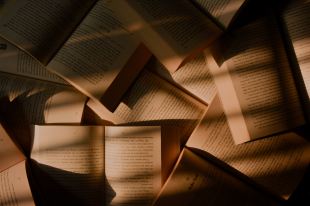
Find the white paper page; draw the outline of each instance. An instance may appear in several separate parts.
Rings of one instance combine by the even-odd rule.
[[[293,49],[297,58],[298,63],[300,70],[302,80],[299,82],[306,91],[304,91],[305,95],[304,100],[305,107],[307,111],[308,118],[310,118],[310,27],[309,29],[310,21],[310,2],[306,0],[297,0],[292,2],[288,6],[283,12],[283,18],[287,28],[289,37],[293,46]]]
[[[31,154],[31,158],[43,165],[39,165],[40,169],[42,170],[52,178],[64,189],[68,190],[77,200],[89,205],[98,205],[104,201],[104,126],[41,126],[35,125],[34,145]],[[44,167],[45,164],[49,167]]]
[[[9,97],[9,100],[17,103],[22,114],[16,114],[17,110],[12,111],[15,115],[19,115],[24,117],[28,124],[57,123],[80,123],[84,106],[86,99],[86,97],[76,91],[71,89],[70,87],[32,79],[1,73],[0,74],[0,96],[5,97]]]
[[[2,125],[1,123],[0,125],[0,172],[20,162],[25,159],[25,157],[21,151],[15,144],[5,130]]]
[[[145,71],[140,74],[138,79],[132,87],[127,93],[120,105],[117,108],[113,114],[103,107],[91,101],[87,103],[102,119],[110,118],[112,119],[107,119],[117,124],[122,123],[141,123],[149,125],[159,125],[163,124],[176,126],[180,126],[182,133],[181,141],[185,141],[197,123],[202,118],[203,113],[207,106],[186,94],[177,88],[166,82],[150,72]]]
[[[6,206],[7,205],[30,206],[35,206],[35,205],[29,185],[26,172],[25,161],[23,161],[8,169],[1,172],[0,175],[0,205]]]
[[[62,92],[56,93],[56,94],[50,97],[47,101],[45,111],[44,110],[45,123],[80,123],[82,118],[82,115],[84,110],[84,106],[86,102],[87,97],[83,95],[76,91],[64,91]]]
[[[228,27],[231,21],[240,8],[246,0],[191,0],[197,4],[204,10],[210,14],[214,17],[221,23],[224,25],[222,26]]]
[[[166,183],[161,192],[160,195],[154,205],[159,206],[173,205],[186,206],[190,205],[201,206],[209,205],[210,206],[243,205],[253,205],[257,206],[266,205],[277,205],[276,202],[268,198],[264,193],[260,192],[218,167],[196,155],[189,150],[185,148],[181,155],[179,160],[173,172]]]
[[[106,202],[107,205],[130,205],[134,206],[143,205],[150,205],[161,188],[161,136],[160,127],[142,126],[131,127],[107,126],[105,132],[105,164],[107,181],[110,186],[116,195],[111,202]],[[110,197],[105,199],[109,201]]]
[[[179,87],[186,90],[192,94],[195,97],[201,100],[207,104],[210,104],[215,95],[217,91],[212,77],[206,64],[204,55],[205,54],[201,53],[182,66],[175,72],[173,74],[169,74],[164,66],[154,58],[145,66],[150,70],[154,71],[162,77]]]
[[[3,72],[34,78],[53,82],[61,84],[68,84],[62,79],[56,75],[46,70],[46,68],[36,60],[26,53],[22,51],[6,40],[0,37],[0,71]]]
[[[86,17],[77,28],[70,38],[65,43],[47,67],[49,71],[54,72],[66,80],[87,96],[98,101],[103,97],[113,82],[121,72],[129,60],[135,53],[140,43],[124,28],[113,12],[110,7],[112,1],[99,0]],[[127,72],[134,73],[142,69],[142,65],[133,65]],[[114,91],[122,94],[125,91]],[[127,75],[127,81],[130,75]],[[139,58],[143,58],[142,54]]]
[[[270,135],[274,133],[285,131],[292,128],[303,125],[305,122],[301,105],[291,69],[288,62],[281,37],[272,19],[262,18],[242,28],[234,33],[234,37],[227,51],[222,51],[222,56],[226,62],[220,66],[209,66],[212,72],[216,83],[231,130],[236,143],[240,143],[251,140]],[[237,116],[244,120],[237,123],[234,121]],[[233,98],[229,100],[228,96]],[[243,135],[240,135],[240,129]]]
[[[126,28],[136,34],[158,59],[171,73],[175,72],[181,65],[207,46],[221,34],[221,31],[213,22],[206,18],[191,5],[187,0],[165,1],[156,0],[152,1],[144,0],[146,1],[116,1],[115,9],[126,26]]]
[[[291,195],[301,180],[310,162],[310,144],[306,139],[296,133],[290,132],[280,135],[238,145],[234,144],[219,98],[215,97],[204,117],[189,139],[186,145],[189,147],[197,148],[211,154],[253,179],[253,180],[267,188],[275,194],[286,199]]]
[[[87,11],[88,11],[96,0],[81,0],[76,2],[65,0],[42,0],[38,1],[28,0],[20,0],[16,1],[4,1],[3,8],[0,13],[1,17],[0,22],[0,36],[7,39],[20,48],[28,52],[44,64],[46,64],[64,42],[67,37],[72,33],[72,31],[85,15]]]

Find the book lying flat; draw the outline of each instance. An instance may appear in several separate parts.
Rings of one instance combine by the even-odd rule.
[[[237,144],[288,130],[305,124],[305,114],[302,108],[304,100],[301,99],[294,76],[295,71],[291,66],[289,60],[290,56],[286,53],[279,27],[273,15],[266,12],[263,17],[260,17],[254,21],[237,29],[230,35],[222,38],[216,46],[206,51],[206,61],[214,78],[228,123],[231,130],[232,136]]]
[[[21,205],[48,204],[55,204],[60,203],[84,205],[96,205],[123,204],[144,205],[150,204],[159,191],[162,183],[161,178],[161,127],[141,126],[132,127],[108,126],[63,126],[57,125],[43,126],[35,125],[34,130],[34,139],[30,157],[27,161],[22,151],[18,149],[7,134],[6,136],[2,127],[0,144],[1,151],[6,153],[0,157],[1,165],[1,174],[0,200],[4,202],[17,202]]]
[[[104,104],[108,109],[113,110],[117,106],[122,95],[150,56],[149,51],[127,31],[118,20],[113,12],[110,8],[114,1],[95,0],[74,2],[69,0],[59,0],[55,1],[43,0],[39,2],[35,2],[31,0],[23,0],[19,1],[5,1],[1,9],[0,32],[0,36],[8,40],[31,55],[45,65],[49,71],[55,73],[74,86],[87,96],[93,99]]]
[[[270,193],[284,199],[288,199],[296,189],[306,172],[310,162],[310,145],[308,141],[309,136],[306,132],[296,131],[292,131],[267,138],[253,141],[238,145],[234,144],[222,107],[219,97],[217,95],[206,112],[204,117],[189,139],[186,145],[186,147],[199,149],[213,156],[223,163],[232,167],[250,178],[257,183],[264,187]]]

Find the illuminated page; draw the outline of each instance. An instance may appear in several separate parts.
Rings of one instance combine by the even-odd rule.
[[[219,36],[221,32],[220,29],[196,9],[186,0],[163,1],[159,0],[153,1],[146,0],[134,1],[127,1],[117,0],[114,8],[126,26],[126,28],[136,34],[167,69],[172,73],[176,71],[181,65],[185,61],[203,49]]]
[[[310,27],[309,29],[310,21],[309,23],[310,15],[310,2],[305,0],[298,0],[290,4],[287,9],[284,10],[283,14],[283,18],[287,28],[290,40],[293,46],[294,51],[297,58],[304,85],[306,87],[307,99],[305,100],[308,110],[310,109],[310,67]]]
[[[290,132],[276,136],[238,145],[234,144],[225,116],[222,109],[220,100],[217,96],[210,106],[201,122],[189,139],[186,145],[189,147],[201,149],[207,152],[238,170],[280,197],[287,199],[292,193],[300,182],[310,162],[310,143],[303,137],[294,132]]]
[[[39,163],[39,168],[54,180],[61,188],[58,189],[67,189],[73,195],[75,199],[80,201],[83,205],[98,205],[103,203],[104,199],[104,126],[40,126],[36,125],[34,131],[34,142],[31,154],[31,158]]]
[[[35,206],[35,205],[29,185],[27,176],[26,171],[26,161],[21,161],[21,162],[8,169],[1,172],[0,175],[0,204],[3,205],[8,205],[29,206]]]
[[[182,142],[187,139],[198,122],[202,118],[203,113],[207,106],[193,98],[167,82],[161,79],[154,74],[148,71],[143,71],[132,87],[126,94],[124,98],[113,114],[105,108],[91,101],[88,101],[87,105],[92,109],[103,119],[109,120],[117,124],[123,123],[127,123],[131,124],[136,123],[152,125],[167,125],[178,126],[182,134],[180,138]]]
[[[235,143],[241,143],[287,130],[301,125],[305,123],[304,117],[293,77],[282,42],[281,38],[272,19],[265,18],[256,21],[237,30],[229,41],[230,45],[226,51],[222,51],[222,58],[226,61],[219,66],[209,55],[206,59],[215,81],[223,106]]]
[[[72,31],[85,15],[91,7],[95,1],[94,0],[88,1],[79,1],[57,0],[53,1],[47,0],[33,1],[35,0],[19,0],[17,1],[5,1],[0,14],[0,35],[32,55],[44,64],[46,64],[51,58],[72,32]]]
[[[201,53],[191,60],[187,62],[176,71],[172,74],[168,73],[166,68],[158,61],[153,57],[146,66],[147,69],[154,72],[178,87],[184,90],[194,97],[199,99],[206,104],[210,104],[216,93],[217,92],[215,84],[205,60],[204,54]]]
[[[3,73],[0,73],[0,92],[3,97],[8,96],[13,105],[17,105],[18,110],[13,106],[11,111],[13,115],[10,118],[14,119],[15,115],[24,117],[26,122],[30,124],[57,123],[80,123],[81,121],[83,110],[86,99],[86,97],[69,87],[64,85],[54,84],[50,82],[31,79],[15,75],[11,75]]]
[[[83,112],[87,97],[81,94],[76,91],[62,91],[53,95],[47,100],[46,105],[44,112],[45,123],[80,123],[82,119]]]
[[[0,125],[0,172],[24,160],[25,158],[24,154],[21,151],[15,144],[5,130],[2,125],[1,123]],[[0,197],[1,199],[1,195]]]
[[[175,168],[162,190],[154,205],[159,206],[173,205],[186,206],[190,205],[201,206],[208,205],[212,206],[241,205],[255,205],[259,206],[264,205],[277,205],[275,201],[269,199],[267,195],[255,189],[220,168],[198,156],[186,148],[185,147],[177,163]]]
[[[83,93],[96,101],[100,101],[109,109],[113,111],[118,104],[122,95],[126,90],[139,72],[143,67],[150,55],[147,49],[138,42],[123,26],[110,8],[113,1],[99,0],[86,17],[77,28],[70,38],[66,42],[47,66],[48,70],[54,72],[74,86]],[[111,94],[108,95],[109,89]]]
[[[66,82],[56,75],[46,70],[46,68],[36,60],[23,51],[19,49],[4,39],[0,38],[0,72],[6,72],[12,74],[24,76],[53,82],[61,84],[67,84]]]
[[[112,189],[116,195],[109,203],[111,198],[108,198],[109,192],[106,192],[106,205],[150,205],[160,190],[161,186],[161,132],[160,127],[142,126],[131,127],[111,126],[106,126],[105,133],[105,168],[107,183]]]
[[[240,9],[243,4],[244,4],[246,0],[191,0],[195,3],[206,12],[211,15],[220,22],[223,26],[227,28],[231,22],[233,18]]]

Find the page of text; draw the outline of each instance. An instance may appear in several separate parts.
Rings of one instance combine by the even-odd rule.
[[[4,205],[4,206],[8,205],[29,206],[35,206],[35,205],[29,185],[26,172],[25,161],[23,161],[18,164],[8,169],[1,172],[0,175],[0,205]]]
[[[206,18],[186,0],[164,1],[157,0],[153,1],[143,0],[137,1],[119,1],[118,7],[116,9],[128,28],[130,30],[138,35],[139,37],[159,60],[162,64],[166,66],[171,73],[177,70],[184,60],[195,54],[199,50],[206,46],[211,42],[218,37],[221,32],[208,18]]]
[[[191,136],[187,144],[188,147],[198,148],[211,154],[238,170],[270,190],[271,191],[281,197],[287,199],[296,188],[305,172],[310,162],[310,145],[306,139],[296,133],[291,132],[284,134],[250,142],[245,144],[235,145],[232,138],[225,116],[222,109],[220,100],[217,96],[209,107],[209,108],[200,124]]]
[[[218,167],[194,154],[190,150],[186,149],[182,153],[175,169],[165,185],[154,205],[158,206],[175,205],[186,206],[190,205],[201,206],[208,205],[212,206],[240,205],[278,205],[263,193],[256,190]]]
[[[224,27],[228,27],[231,21],[240,8],[246,0],[191,0],[195,3],[200,6],[200,8],[210,14],[220,22]]]
[[[69,91],[62,91],[55,94],[50,97],[47,101],[45,105],[46,105],[44,112],[45,123],[79,123],[81,122],[84,109],[84,106],[86,102],[87,97],[83,95],[76,91],[72,91],[68,90]]]
[[[72,1],[64,0],[42,0],[38,1],[34,0],[19,0],[17,1],[5,1],[5,2],[0,14],[1,18],[0,23],[0,35],[16,45],[30,53],[44,64],[46,64],[58,49],[64,42],[67,37],[71,34],[76,25],[80,22],[82,18],[91,7],[96,0],[86,1],[80,1],[76,0]]]
[[[134,206],[143,205],[150,205],[161,188],[161,136],[160,127],[145,126],[127,127],[122,127],[116,126],[114,127],[106,127],[105,134],[105,164],[107,181],[106,185],[114,191],[116,197],[110,197],[106,196],[106,205],[130,205]]]
[[[62,85],[53,84],[49,82],[36,80],[2,73],[0,73],[0,95],[3,97],[8,97],[11,102],[18,105],[19,111],[12,107],[13,110],[7,112],[13,112],[12,119],[14,115],[23,116],[28,123],[32,124],[55,123],[79,123],[81,120],[86,97],[73,90],[69,87]]]
[[[205,54],[201,53],[191,60],[182,66],[175,72],[173,74],[169,74],[164,66],[158,61],[154,57],[146,66],[147,69],[153,71],[173,84],[186,90],[192,95],[201,100],[207,104],[210,104],[215,95],[217,91],[212,77],[207,66],[205,60],[204,55]]]
[[[104,200],[104,126],[41,126],[35,125],[34,145],[31,154],[31,158],[39,163],[40,170],[42,170],[59,184],[60,188],[68,190],[73,196],[86,205],[96,205],[101,204]]]
[[[310,24],[309,20],[310,18],[310,2],[305,0],[298,0],[293,3],[285,10],[283,15],[288,31],[289,36],[293,45],[294,50],[297,58],[300,70],[306,90],[307,96],[309,99],[305,100],[307,105],[307,109],[310,109],[309,101],[310,97],[310,29],[308,25]]]
[[[87,16],[81,23],[73,34],[63,46],[47,67],[50,71],[54,72],[65,79],[82,92],[91,98],[99,100],[108,89],[117,76],[125,66],[130,57],[134,54],[140,43],[134,39],[130,33],[124,29],[122,25],[116,17],[114,13],[110,8],[111,1],[99,0]],[[128,73],[137,71],[142,68],[135,68],[133,65]],[[116,91],[120,93],[125,91]],[[139,58],[143,58],[142,54]]]
[[[170,84],[164,81],[157,76],[150,72],[146,71],[141,73],[138,79],[132,87],[126,94],[120,105],[117,108],[114,113],[109,112],[105,109],[91,102],[86,103],[103,119],[111,117],[112,121],[117,121],[114,123],[125,123],[136,124],[138,123],[146,125],[166,125],[179,126],[182,131],[181,141],[185,141],[191,133],[191,132],[197,124],[207,106],[201,103]]]
[[[25,76],[37,79],[45,80],[61,84],[67,84],[66,82],[56,75],[46,70],[46,68],[36,60],[7,41],[7,40],[0,38],[0,71],[18,75]]]
[[[13,141],[7,133],[3,127],[1,123],[0,126],[0,172],[20,162],[25,159],[25,157],[18,147],[17,147]]]
[[[231,128],[233,137],[239,143],[290,129],[304,124],[304,117],[296,87],[282,42],[276,26],[271,19],[263,18],[243,27],[236,32],[230,41],[231,45],[223,55],[226,62],[217,69],[217,73],[214,77],[219,90],[219,94],[223,104],[224,110]],[[234,122],[235,116],[242,116],[245,125],[241,125],[248,131],[248,135],[238,136],[240,125]],[[223,82],[222,71],[226,71],[233,88],[226,88],[222,86],[228,82]],[[236,102],[240,107],[239,111],[232,106],[232,101],[224,97],[232,95],[228,93],[235,93]]]

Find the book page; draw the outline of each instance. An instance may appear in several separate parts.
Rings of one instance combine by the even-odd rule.
[[[310,34],[309,23],[310,15],[309,17],[310,6],[310,2],[305,0],[298,0],[290,4],[283,12],[283,18],[287,28],[291,43],[292,43],[295,54],[296,55],[301,74],[302,75],[303,83],[306,89],[306,95],[308,99],[305,101],[307,105],[307,109],[310,110],[310,105],[309,101],[310,97]]]
[[[51,58],[72,32],[72,31],[81,20],[91,7],[96,0],[86,1],[51,0],[43,0],[39,1],[31,0],[19,0],[17,1],[5,1],[0,14],[1,18],[0,23],[0,36],[8,40],[29,53],[44,64],[46,64]]]
[[[232,39],[227,41],[231,44],[227,50],[222,53],[225,63],[219,66],[210,66],[212,72],[219,91],[219,95],[222,101],[224,110],[234,138],[236,143],[240,143],[269,135],[302,125],[305,121],[299,98],[295,84],[278,30],[272,19],[262,18],[240,29],[234,33]],[[240,122],[233,121],[238,117]],[[240,136],[240,129],[243,134]]]
[[[0,71],[23,76],[44,80],[50,81],[56,83],[63,84],[67,84],[66,82],[56,75],[46,70],[46,68],[36,60],[23,51],[19,49],[4,39],[0,38]]]
[[[88,205],[100,205],[104,200],[104,126],[40,126],[36,125],[34,129],[34,142],[31,154],[31,158],[37,162],[39,168],[56,182],[62,190],[69,191],[76,200],[79,200],[81,204]]]
[[[228,27],[233,18],[239,10],[246,0],[191,0],[207,13],[210,14],[216,19],[226,28]]]
[[[80,123],[84,106],[86,99],[86,97],[66,86],[32,79],[23,77],[0,73],[0,95],[4,97],[8,96],[9,100],[17,107],[12,106],[10,112],[12,113],[10,118],[16,117],[13,115],[23,116],[28,124],[58,123]],[[19,111],[15,109],[19,107]]]
[[[217,96],[209,107],[204,117],[189,139],[186,145],[189,147],[197,148],[209,153],[219,159],[238,170],[260,184],[267,188],[273,193],[283,198],[287,199],[296,188],[304,174],[310,162],[310,145],[306,138],[301,136],[297,133],[291,132],[239,145],[234,144],[229,128],[222,109],[220,100]]]
[[[163,65],[172,73],[176,71],[185,60],[189,59],[208,45],[220,35],[221,31],[209,19],[204,17],[195,7],[185,0],[163,1],[157,0],[155,1],[142,0],[138,1],[116,1],[114,9],[116,10],[126,26],[126,28],[136,34],[145,44]]]
[[[203,104],[157,76],[149,71],[145,70],[140,75],[138,79],[127,93],[121,103],[113,113],[110,112],[105,108],[91,101],[88,101],[87,105],[92,109],[103,119],[109,120],[117,124],[123,123],[132,124],[155,125],[164,125],[179,126],[181,135],[180,140],[184,143],[191,133],[195,126],[203,115],[203,111],[208,107],[204,104]]]
[[[49,64],[47,68],[51,71],[56,73],[78,89],[83,93],[96,101],[100,100],[105,103],[107,108],[113,111],[118,104],[122,95],[141,69],[149,57],[150,53],[144,47],[140,46],[138,41],[134,39],[130,33],[124,29],[122,25],[116,17],[110,6],[114,1],[110,1],[99,0],[86,17],[77,28],[73,34],[58,52],[57,54]],[[123,82],[118,84],[119,88],[115,87],[113,92],[114,96],[110,99],[105,99],[104,95],[115,80]],[[126,74],[126,78],[123,75],[123,79],[118,79],[121,72]],[[135,65],[130,58],[135,56]],[[132,63],[131,67],[126,67],[126,63]],[[142,48],[144,52],[137,51]],[[123,90],[119,89],[127,85]]]
[[[160,190],[161,186],[161,134],[160,127],[142,126],[130,127],[110,126],[106,126],[105,133],[105,172],[108,184],[116,194],[114,198],[106,197],[106,205],[150,205]],[[109,191],[105,193],[109,196]]]
[[[53,95],[47,100],[46,105],[44,112],[45,123],[80,123],[82,118],[85,102],[86,104],[86,96],[85,96],[81,94],[76,91],[63,91]]]
[[[207,205],[213,206],[240,205],[255,205],[259,206],[264,205],[277,205],[276,202],[271,199],[265,194],[245,183],[223,170],[221,168],[198,156],[186,148],[185,147],[173,172],[164,186],[159,196],[154,205],[158,206],[175,205],[185,206],[190,205],[200,206]]]
[[[29,185],[26,172],[26,161],[23,161],[19,163],[8,169],[1,172],[0,175],[0,204],[3,205],[7,205],[30,206],[35,206],[35,205]]]
[[[0,126],[0,172],[22,161],[26,158],[25,156],[22,152],[15,144],[2,125],[1,123]],[[1,195],[0,197],[1,199]]]
[[[166,68],[158,61],[154,57],[146,66],[147,69],[154,72],[171,83],[184,90],[194,97],[199,99],[207,104],[210,104],[215,95],[217,91],[213,79],[205,61],[204,53],[200,53],[200,54],[180,67],[177,71],[172,74],[168,73]]]

